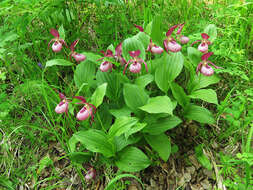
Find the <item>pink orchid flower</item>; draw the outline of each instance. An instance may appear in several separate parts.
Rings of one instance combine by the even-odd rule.
[[[209,64],[210,64],[216,68],[216,69],[220,69],[221,67],[216,66],[215,64],[208,60],[208,59],[212,54],[213,56],[213,52],[210,52],[203,54],[201,58],[202,60],[198,65],[196,70],[196,74],[198,74],[198,72],[200,72],[204,75],[206,76],[210,76],[214,74],[214,72],[213,68],[208,65]]]
[[[112,63],[108,61],[103,61],[105,62],[102,62],[99,69],[103,72],[108,72],[106,71],[110,70],[112,71],[112,67],[113,67]],[[100,52],[104,54],[104,57],[101,58],[96,61],[102,60],[107,57],[114,57],[113,53],[112,51],[108,49],[108,50],[105,51],[107,52],[102,51]]]
[[[117,61],[121,63],[121,65],[125,65],[127,62],[126,61],[122,56],[122,42],[116,47],[115,52],[115,56],[114,56],[116,60]]]
[[[56,113],[60,114],[65,112],[67,115],[68,109],[68,105],[69,103],[65,95],[61,93],[59,93],[59,96],[61,100],[61,102],[56,106],[55,111]]]
[[[147,49],[147,51],[150,51],[151,53],[158,54],[162,54],[164,50],[162,50],[164,49],[159,46],[155,45],[152,41],[152,39],[150,39],[150,43]]]
[[[209,45],[212,43],[208,40],[209,38],[208,34],[204,33],[202,33],[201,36],[202,36],[202,40],[198,40],[193,42],[191,45],[192,46],[197,43],[200,42],[201,42],[199,46],[198,45],[198,50],[203,53],[207,53],[208,51],[208,45]]]
[[[71,56],[75,58],[73,59],[75,59],[77,63],[81,63],[80,62],[85,60],[86,58],[86,56],[82,54],[75,52],[75,47],[79,41],[79,39],[76,40],[71,44],[70,49],[71,50],[70,59],[71,61]]]
[[[167,38],[165,39],[163,43],[164,45],[164,47],[167,52],[169,51],[174,52],[178,52],[182,49],[181,45],[177,43],[173,37],[171,37],[172,33],[179,25],[178,24],[173,26],[168,30],[168,32],[166,34]]]
[[[75,96],[74,98],[81,100],[81,102],[79,103],[75,103],[78,104],[84,104],[83,108],[77,113],[76,117],[77,119],[83,121],[81,120],[85,120],[89,117],[91,117],[91,120],[94,121],[94,115],[96,112],[96,108],[93,104],[87,103],[86,99],[84,97],[80,96]]]
[[[96,176],[96,171],[92,166],[87,172],[85,176],[85,179],[88,181],[94,179]]]
[[[52,50],[55,52],[60,52],[62,48],[62,44],[64,44],[67,48],[67,46],[66,42],[62,39],[61,39],[58,31],[54,29],[51,29],[50,32],[55,38],[54,38],[51,40],[50,41],[48,44],[48,48],[52,42],[54,42],[52,46]]]
[[[179,28],[176,34],[182,45],[183,44],[187,44],[189,42],[189,38],[185,36],[181,35],[182,30],[185,24],[185,23],[181,24],[180,24]]]
[[[139,56],[141,52],[140,50],[135,50],[137,51],[129,51],[129,55],[134,59],[130,59],[125,66],[123,73],[124,75],[125,73],[125,72],[129,64],[131,63],[130,68],[129,67],[130,72],[135,73],[139,73],[141,70],[141,64],[144,63],[146,71],[147,73],[148,71],[147,65],[144,60],[138,57]]]
[[[155,54],[159,54],[163,53],[163,48],[154,44],[152,41],[152,39],[150,39],[150,42],[147,48],[147,52],[148,51]],[[139,29],[140,32],[144,32],[145,34],[143,27],[142,27],[138,25],[134,24],[134,26],[138,29]]]

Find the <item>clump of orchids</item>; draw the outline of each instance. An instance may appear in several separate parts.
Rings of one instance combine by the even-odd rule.
[[[81,121],[84,120],[88,119],[90,117],[92,122],[93,120],[94,122],[94,115],[96,112],[96,107],[92,104],[88,103],[84,97],[82,96],[76,96],[72,98],[74,98],[82,101],[74,104],[83,104],[84,106],[79,111],[76,116],[77,119]],[[68,114],[68,111],[69,103],[73,102],[69,100],[68,99],[63,93],[59,93],[59,96],[61,100],[59,104],[56,106],[55,111],[55,112],[59,114],[64,113]]]
[[[50,32],[55,38],[53,38],[48,44],[48,48],[52,42],[54,42],[52,46],[52,50],[57,53],[58,52],[60,52],[64,43],[67,49],[68,47],[65,41],[61,38],[60,39],[60,35],[59,32],[55,29],[51,29]],[[81,63],[80,62],[85,60],[86,58],[86,56],[82,54],[75,52],[75,46],[78,44],[79,40],[78,38],[77,40],[76,40],[71,44],[69,48],[70,48],[71,51],[70,56],[70,61],[72,56],[73,58],[74,56],[74,60],[75,59],[77,63]]]

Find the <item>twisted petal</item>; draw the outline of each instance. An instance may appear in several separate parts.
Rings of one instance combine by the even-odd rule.
[[[143,27],[142,27],[138,25],[134,24],[134,26],[138,29],[139,29],[140,32],[144,32],[144,31]]]
[[[196,70],[196,74],[198,74],[198,72],[199,72],[201,67],[203,63],[204,62],[200,62],[197,67]]]
[[[141,51],[139,50],[135,50],[137,51],[129,51],[129,55],[134,58],[134,57],[138,57],[140,55]]]
[[[78,39],[74,41],[70,46],[71,51],[74,52],[75,47],[79,41],[79,39]]]
[[[127,68],[130,62],[131,63],[135,61],[131,59],[132,60],[130,60],[126,63],[123,71],[123,75],[124,75]]]
[[[201,35],[203,39],[207,39],[205,40],[209,39],[209,35],[205,33],[202,33]]]
[[[210,52],[206,53],[201,56],[201,60],[207,60],[212,54],[213,56],[213,52]]]
[[[164,47],[166,52],[168,52],[168,39],[165,39],[163,42]]]
[[[172,26],[168,31],[166,34],[167,37],[169,37],[172,33],[179,25],[179,24]]]
[[[80,103],[86,103],[86,99],[82,96],[74,96],[73,98],[83,101]],[[77,104],[79,104],[78,102]]]
[[[207,61],[208,63],[212,65],[217,69],[224,69],[221,67],[217,66],[213,63],[211,61]]]
[[[49,48],[51,43],[54,41],[55,41],[55,39],[51,39],[49,43],[48,44],[48,48]]]
[[[197,40],[195,41],[190,45],[193,46],[195,44],[199,42],[201,42],[201,40]]]
[[[50,32],[54,37],[59,38],[59,32],[55,29],[51,29]]]
[[[176,34],[179,35],[181,32],[185,24],[185,23],[181,24],[180,23],[179,29],[178,29]]]
[[[121,56],[122,52],[122,42],[116,47],[115,52],[116,57],[117,56]]]

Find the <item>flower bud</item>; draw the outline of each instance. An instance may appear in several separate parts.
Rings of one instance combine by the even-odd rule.
[[[180,42],[183,44],[187,44],[189,42],[189,38],[185,36],[181,36],[180,38]]]

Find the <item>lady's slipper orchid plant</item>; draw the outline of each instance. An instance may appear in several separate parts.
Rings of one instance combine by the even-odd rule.
[[[198,45],[198,50],[203,53],[207,53],[208,51],[208,45],[209,45],[212,43],[208,40],[209,38],[208,34],[204,33],[202,33],[201,36],[202,36],[202,40],[198,40],[193,42],[191,45],[192,46],[197,43],[200,42],[201,42],[199,46]]]
[[[94,120],[94,115],[92,114],[96,113],[96,108],[93,104],[87,103],[86,99],[84,97],[80,96],[75,96],[74,98],[81,100],[81,102],[79,103],[75,103],[78,104],[84,104],[84,107],[77,113],[76,117],[77,119],[83,121],[81,120],[86,120],[90,115],[93,122]]]
[[[182,30],[185,24],[185,23],[181,24],[180,23],[179,29],[178,29],[176,34],[182,45],[183,44],[187,44],[189,42],[189,38],[185,36],[181,35]]]
[[[55,38],[54,38],[51,40],[50,41],[48,44],[48,48],[52,42],[54,42],[52,46],[52,50],[55,52],[60,52],[62,48],[62,44],[64,44],[67,48],[67,46],[66,42],[62,39],[61,39],[58,31],[54,29],[51,29],[50,32]]]
[[[79,41],[79,39],[76,40],[71,44],[70,49],[71,50],[70,59],[71,61],[71,56],[75,58],[73,59],[75,59],[77,63],[81,63],[80,62],[85,60],[86,58],[86,56],[82,54],[80,54],[76,52],[75,51],[75,47]]]
[[[169,51],[174,52],[178,52],[182,49],[181,45],[177,43],[173,37],[171,37],[172,33],[179,25],[178,24],[173,26],[168,30],[168,32],[166,34],[167,38],[165,39],[163,43],[166,51],[168,52]]]
[[[56,106],[55,111],[56,113],[60,114],[65,112],[67,115],[68,109],[68,105],[69,103],[66,97],[63,93],[59,93],[59,96],[61,100],[61,102]]]
[[[141,52],[140,50],[135,50],[137,51],[130,51],[129,54],[133,59],[130,59],[125,66],[124,71],[123,69],[123,74],[125,74],[125,72],[129,64],[130,63],[131,63],[130,68],[129,67],[130,72],[135,73],[139,73],[141,70],[141,64],[144,63],[146,71],[147,73],[148,71],[147,65],[144,60],[138,57],[139,56]]]
[[[213,56],[213,52],[207,52],[209,53],[204,53],[206,54],[202,55],[201,59],[203,60],[198,64],[196,71],[196,73],[197,75],[199,71],[200,72],[204,75],[206,76],[210,76],[214,74],[214,72],[213,68],[208,65],[209,64],[210,64],[216,68],[216,69],[220,69],[221,67],[216,66],[215,64],[208,60],[208,59],[212,54]]]

